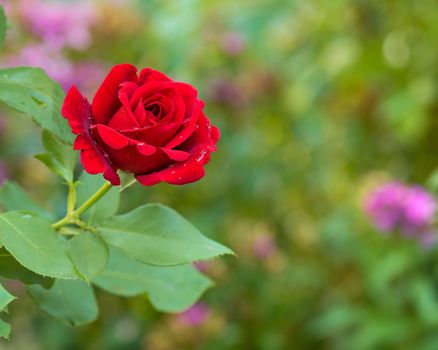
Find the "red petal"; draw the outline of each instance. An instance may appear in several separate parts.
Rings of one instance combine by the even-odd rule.
[[[137,83],[132,81],[130,81],[120,84],[120,88],[119,93],[125,94],[128,98],[131,98],[135,91],[138,87]]]
[[[178,146],[187,140],[192,134],[195,131],[197,122],[199,117],[202,113],[199,102],[200,101],[196,99],[194,107],[194,112],[190,119],[185,122],[185,125],[171,141],[168,142],[165,147],[168,148],[174,148]]]
[[[210,156],[210,152],[214,151],[215,147],[212,147],[211,143],[207,144],[199,144],[194,149],[194,153],[184,162],[177,163],[163,170],[148,174],[138,175],[135,177],[142,185],[149,186],[162,182],[166,182],[172,184],[181,185],[197,181],[203,177],[205,172],[203,166],[208,163]]]
[[[210,160],[210,153],[216,150],[216,143],[219,137],[219,130],[215,127],[211,125],[209,121],[201,111],[198,121],[196,130],[185,143],[180,146],[193,154],[184,162],[178,163],[160,171],[148,174],[138,175],[136,177],[139,182],[147,187],[161,182],[166,182],[172,184],[180,185],[196,181],[203,177],[205,171],[203,167]]]
[[[146,155],[139,152],[138,145],[130,145],[122,149],[116,150],[106,146],[106,150],[111,160],[119,169],[136,174],[140,174],[155,171],[164,167],[168,166],[171,161],[164,152],[158,149],[154,148],[154,152],[152,154]]]
[[[172,160],[180,162],[188,159],[190,155],[188,152],[178,150],[174,150],[163,148],[160,149]]]
[[[94,149],[90,147],[81,151],[80,157],[82,165],[83,165],[85,170],[90,174],[96,174],[101,173],[105,171],[105,166],[102,162],[101,159]]]
[[[89,138],[83,135],[79,135],[76,139],[74,145],[74,149],[80,149],[81,153],[80,160],[81,158],[81,163],[86,171],[91,174],[103,173],[104,178],[111,182],[115,186],[120,185],[120,179],[116,172],[112,167],[106,158],[96,144]]]
[[[138,145],[137,143],[137,148],[138,152],[142,154],[143,155],[151,155],[155,153],[157,149],[157,148],[152,146],[148,144],[143,143],[139,143]]]
[[[104,172],[102,176],[114,186],[119,186],[121,183],[121,181],[116,171],[110,167],[106,167]]]
[[[220,137],[220,130],[216,127],[214,125],[210,125],[210,134],[212,141],[216,144],[218,141]]]
[[[216,146],[217,138],[219,137],[217,128],[211,125],[210,122],[202,112],[197,123],[196,129],[191,135],[184,143],[179,145],[179,148],[192,153],[201,148],[206,149],[210,152],[216,151]]]
[[[146,113],[144,105],[142,100],[140,100],[135,109],[134,112],[135,117],[138,125],[142,125],[146,124]],[[127,129],[126,127],[125,129]]]
[[[89,103],[86,98],[85,99],[74,85],[68,92],[66,96],[61,110],[61,114],[67,119],[74,134],[79,134],[85,130],[87,130],[90,122],[91,114],[91,107]]]
[[[129,102],[128,91],[121,89],[118,94],[119,99],[126,111],[126,115],[130,120],[128,121],[129,125],[134,125],[139,126],[139,125],[133,112],[130,106]]]
[[[102,124],[106,124],[116,111],[120,108],[121,104],[118,98],[118,91],[120,87],[120,84],[131,81],[136,82],[138,78],[136,74],[137,70],[135,66],[128,64],[121,64],[113,67],[99,88],[92,102],[92,109],[93,115],[97,123]]]
[[[158,147],[162,146],[172,138],[178,130],[181,127],[182,123],[170,123],[168,124],[159,124],[141,129],[123,130],[120,131],[122,134],[130,138]]]
[[[112,128],[119,130],[120,130],[139,127],[141,126],[137,123],[137,119],[132,117],[131,112],[128,111],[125,106],[122,106],[114,115],[110,120],[108,124],[107,125]]]
[[[173,86],[174,82],[166,82],[154,81],[141,86],[134,92],[130,100],[131,108],[135,108],[140,100],[143,99],[145,103],[149,103],[147,99],[152,98],[157,94],[160,95],[168,96],[169,92],[166,93],[166,91],[175,91]]]
[[[92,127],[92,130],[96,130],[103,142],[110,147],[117,150],[125,147],[130,144],[134,144],[138,143],[134,140],[132,140],[113,129],[104,125],[100,124]]]
[[[159,117],[159,123],[165,123],[183,121],[184,119],[186,109],[184,101],[178,93],[177,91],[171,88],[169,86],[159,93],[157,93],[149,97],[145,95],[143,103],[145,109],[146,108],[155,103],[159,103],[162,108],[162,114],[160,119]]]
[[[171,184],[180,185],[191,183],[197,181],[203,177],[205,173],[203,166],[194,161],[187,161],[189,162],[176,164],[164,170],[149,174],[143,175],[137,175],[136,178],[142,185],[147,186],[151,186],[161,182],[166,182]]]
[[[190,118],[193,114],[195,112],[195,108],[196,108],[198,104],[202,110],[202,106],[203,107],[202,103],[203,102],[196,98],[198,94],[196,89],[192,86],[188,84],[179,82],[175,83],[174,83],[177,90],[179,94],[182,98],[186,107],[185,116],[185,118]]]
[[[180,82],[174,82],[174,84],[177,90],[184,99],[188,102],[188,101],[196,99],[198,94],[197,90],[191,85],[186,83]]]
[[[88,140],[82,135],[78,135],[75,140],[73,145],[73,149],[76,150],[81,150],[86,149],[90,147],[89,144],[90,144]]]
[[[144,68],[140,73],[139,80],[139,84],[142,85],[149,82],[154,81],[171,81],[171,79],[164,74],[156,70],[149,68]]]
[[[74,134],[79,134],[75,140],[73,147],[76,150],[81,150],[81,162],[85,170],[91,174],[103,173],[104,177],[114,185],[120,185],[120,179],[103,153],[95,143],[90,133],[91,113],[91,107],[87,100],[81,95],[77,88],[73,86],[68,92],[61,110],[62,115],[67,118]]]

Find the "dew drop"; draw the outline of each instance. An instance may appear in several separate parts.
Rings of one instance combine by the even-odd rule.
[[[32,217],[32,215],[28,214],[24,214],[20,215],[21,218],[26,219],[31,219]]]
[[[198,156],[197,158],[196,156],[196,161],[198,162],[202,161],[207,152],[208,151],[203,150]]]

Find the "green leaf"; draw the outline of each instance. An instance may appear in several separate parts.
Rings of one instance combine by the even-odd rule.
[[[16,298],[12,295],[0,284],[0,311],[3,312],[7,312],[7,307],[11,301],[12,302]],[[4,338],[9,339],[9,335],[11,330],[11,326],[7,323],[0,319],[0,338]]]
[[[0,284],[0,310],[2,310],[11,302],[16,298],[12,295]]]
[[[46,154],[41,154],[34,156],[38,159],[44,163],[47,167],[67,181],[69,183],[73,183],[73,174],[76,163],[76,153],[70,145],[67,145],[59,141],[48,131],[44,131],[42,136],[43,144],[47,152]]]
[[[0,338],[4,338],[8,340],[10,335],[11,328],[10,324],[9,324],[4,321],[0,319]]]
[[[7,26],[7,20],[5,15],[3,6],[0,6],[0,47],[2,47],[3,46],[6,34]]]
[[[0,249],[0,276],[8,279],[19,280],[26,284],[40,284],[47,288],[53,284],[53,279],[42,276],[34,273],[21,265],[14,259],[10,253],[3,249]]]
[[[29,211],[37,214],[48,219],[49,220],[53,220],[53,215],[49,213],[44,209],[32,200],[28,195],[19,185],[15,183],[10,181],[6,181],[0,188],[0,203],[6,210],[11,211],[16,210]]]
[[[27,291],[37,303],[41,309],[51,316],[61,320],[72,326],[78,326],[87,324],[95,320],[98,316],[98,308],[93,290],[86,282],[79,280],[56,280],[52,288],[45,289],[37,285],[28,286]]]
[[[94,284],[107,291],[114,294],[128,297],[137,295],[147,293],[151,302],[157,310],[168,312],[179,312],[187,308],[196,302],[206,289],[210,287],[212,283],[208,278],[204,276],[191,265],[185,265],[170,267],[156,267],[143,264],[129,257],[120,250],[116,248],[110,248],[110,258],[107,266],[93,281]]]
[[[0,100],[18,111],[30,116],[40,127],[50,131],[63,142],[71,144],[74,138],[66,120],[60,114],[61,105],[64,97],[64,92],[58,83],[49,78],[42,69],[29,67],[19,67],[17,68],[0,69]]]
[[[225,254],[234,254],[231,250],[224,246],[205,237],[189,222],[172,209],[158,204],[148,204],[140,207],[129,213],[111,218],[98,227],[104,240],[109,244],[120,248],[127,254],[141,262],[153,265],[166,266],[182,264],[195,261],[213,258]]]
[[[120,198],[120,192],[117,187],[113,187],[106,193],[105,197],[92,206],[89,210],[82,215],[82,217],[90,222],[98,222],[109,217],[114,215],[118,209]],[[100,187],[106,183],[107,181],[100,176],[93,175],[83,172],[79,178],[77,189],[77,203],[82,204],[92,196]]]
[[[88,281],[92,280],[95,276],[105,268],[108,260],[108,248],[104,241],[94,233],[85,231],[70,239],[68,243],[68,253],[70,257],[77,269],[86,280]]]
[[[65,243],[60,239],[52,228],[50,222],[37,216],[22,212],[7,212],[0,215],[0,241],[18,262],[30,270],[42,275],[57,278],[78,278],[79,276],[67,254]]]

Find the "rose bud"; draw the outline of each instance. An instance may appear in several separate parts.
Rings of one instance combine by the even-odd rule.
[[[67,118],[73,133],[77,135],[73,148],[81,151],[81,162],[87,172],[91,174],[103,173],[103,177],[115,185],[120,185],[120,179],[117,170],[133,174],[142,185],[149,186],[162,182],[180,185],[197,181],[204,176],[204,165],[208,163],[211,152],[216,151],[216,144],[219,138],[219,130],[213,126],[203,112],[203,102],[198,98],[196,89],[188,84],[174,81],[162,73],[146,67],[137,76],[137,68],[129,64],[121,64],[112,68],[95,95],[91,105],[74,86],[68,92],[62,108],[62,115]]]

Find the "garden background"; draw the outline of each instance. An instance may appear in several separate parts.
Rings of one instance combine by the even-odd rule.
[[[438,165],[437,79],[438,75],[438,3],[432,0],[412,1],[343,0],[281,1],[277,0],[79,1],[3,0],[10,28],[0,58],[1,67],[27,65],[42,67],[66,88],[75,83],[90,98],[112,65],[125,62],[161,70],[173,78],[195,85],[205,103],[206,113],[223,134],[202,181],[181,187],[162,184],[151,187],[133,186],[123,193],[121,213],[146,202],[162,202],[175,208],[209,236],[233,249],[239,258],[226,257],[198,265],[217,282],[193,309],[177,316],[155,312],[145,298],[124,299],[97,292],[101,315],[93,324],[77,328],[67,327],[40,313],[18,282],[6,285],[20,299],[10,304],[11,340],[0,342],[0,349],[28,350],[91,349],[125,350],[138,349],[168,350],[179,349],[301,349],[405,349],[436,350],[438,346],[438,259],[436,246],[425,248],[415,240],[378,232],[363,212],[363,200],[372,188],[391,179],[419,184],[433,191],[438,190],[438,180],[433,174]],[[59,183],[32,155],[42,148],[39,135],[25,117],[3,106],[0,118],[0,177],[17,181],[48,207],[62,209],[62,199],[50,194]]]

